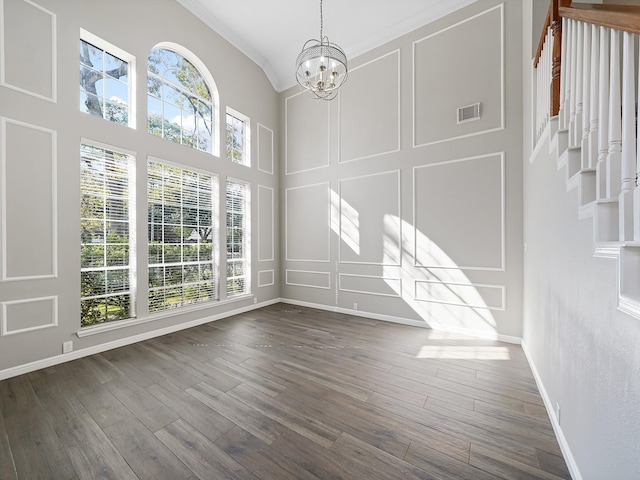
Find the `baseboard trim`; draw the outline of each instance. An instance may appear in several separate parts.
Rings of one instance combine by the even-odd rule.
[[[493,340],[519,345],[522,341],[519,337],[504,335],[496,333],[478,331],[454,326],[440,325],[429,324],[425,322],[406,318],[381,314],[326,305],[300,301],[291,299],[281,298],[280,301],[288,304],[341,313],[384,321],[423,328],[427,328],[443,332],[460,334],[482,339]]]
[[[566,438],[559,423],[550,398],[534,363],[527,346],[523,339],[521,345],[524,353],[532,372],[549,417],[564,458],[570,473],[573,480],[584,480],[579,469]]]
[[[201,325],[207,323],[275,304],[280,302],[279,298],[227,311],[219,314],[211,315],[195,320],[128,337],[82,349],[76,350],[70,353],[62,354],[25,364],[3,370],[0,370],[0,380],[6,379],[63,363],[84,357],[146,340]]]

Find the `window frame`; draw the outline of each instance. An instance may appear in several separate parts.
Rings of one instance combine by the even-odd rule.
[[[225,123],[225,134],[228,135],[229,127],[229,117],[242,122],[242,136],[243,146],[242,150],[234,149],[237,151],[241,152],[242,162],[236,162],[231,159],[229,153],[230,147],[227,142],[225,142],[226,150],[226,157],[229,162],[236,164],[251,167],[251,143],[250,141],[251,137],[250,118],[243,114],[229,107],[226,108]]]
[[[82,198],[85,193],[82,186],[82,164],[84,156],[82,152],[84,146],[103,150],[127,156],[127,199],[128,247],[128,264],[126,268],[128,272],[128,290],[111,294],[107,293],[95,296],[83,297],[80,291],[80,302],[95,298],[105,298],[113,297],[119,294],[127,293],[129,297],[129,316],[125,318],[105,321],[87,325],[83,325],[82,315],[80,319],[81,330],[94,328],[134,320],[137,316],[136,306],[137,294],[137,246],[136,223],[136,153],[125,149],[81,137],[80,146],[80,200],[82,206]],[[80,274],[82,278],[82,272],[97,271],[105,272],[105,279],[107,271],[114,271],[119,268],[110,268],[106,263],[106,249],[108,244],[105,230],[105,239],[100,245],[105,248],[104,256],[105,264],[101,267],[82,267],[82,246],[87,245],[97,245],[97,243],[86,244],[81,240],[81,263]],[[82,232],[82,207],[80,213],[80,224]],[[104,202],[105,211],[107,198]],[[104,222],[108,221],[105,215]],[[105,284],[105,293],[107,288]]]
[[[251,294],[251,220],[250,216],[251,208],[251,183],[246,181],[230,177],[227,177],[225,184],[225,241],[226,259],[225,264],[226,268],[225,273],[225,290],[227,298],[234,298],[239,296]],[[232,184],[242,185],[244,189],[243,208],[242,213],[243,217],[242,234],[242,256],[238,259],[230,258],[229,244],[229,228],[234,228],[229,226],[228,220],[230,211],[228,207],[229,203],[229,185]],[[229,277],[229,263],[243,262],[243,274],[239,276],[235,275]],[[237,292],[230,292],[229,287],[229,282],[239,278],[244,280],[244,286],[243,291]]]
[[[128,93],[127,114],[128,116],[126,125],[130,128],[136,129],[136,119],[137,115],[136,106],[137,103],[136,98],[136,60],[135,56],[80,27],[79,46],[81,41],[91,44],[102,51],[120,59],[128,64]],[[82,92],[81,78],[79,76],[79,89],[78,106],[80,103],[80,96]],[[124,125],[106,118],[103,110],[103,119],[115,124]],[[83,113],[93,116],[90,112],[84,112],[80,110]],[[82,64],[79,60],[79,66],[82,67]],[[106,99],[100,97],[104,101]]]
[[[163,49],[171,51],[181,56],[192,64],[198,71],[204,80],[208,87],[211,98],[211,152],[200,150],[181,143],[173,142],[203,153],[220,157],[220,105],[218,89],[213,77],[204,63],[195,55],[190,51],[181,45],[173,42],[160,42],[152,47],[147,54],[145,71],[146,73],[146,94],[145,96],[147,100],[145,116],[147,125],[147,132],[150,133],[148,128],[149,114],[148,116],[149,108],[148,102],[149,98],[148,88],[149,76],[149,56],[153,50]],[[163,136],[159,138],[172,141]],[[164,109],[164,100],[160,99],[163,103]]]
[[[220,212],[219,199],[219,186],[220,182],[219,175],[215,173],[195,168],[156,157],[147,156],[147,214],[150,210],[151,200],[149,179],[151,175],[151,163],[174,169],[179,169],[182,178],[185,171],[192,174],[205,175],[211,179],[211,231],[210,235],[211,241],[211,257],[210,262],[194,261],[185,261],[184,254],[184,245],[199,245],[207,244],[198,242],[194,244],[185,243],[183,238],[180,243],[181,258],[179,262],[166,262],[164,258],[159,262],[151,263],[151,245],[149,237],[153,224],[147,219],[146,223],[147,229],[147,255],[146,268],[149,275],[147,283],[147,308],[150,316],[156,316],[165,315],[170,312],[194,308],[201,308],[217,304],[220,300],[219,221]],[[165,302],[162,308],[152,310],[152,292],[170,289],[165,282],[162,286],[151,286],[152,278],[151,273],[154,268],[183,267],[183,281],[179,284],[172,284],[172,288],[183,288],[189,285],[193,286],[195,282],[185,283],[184,278],[184,266],[211,265],[212,298],[205,300],[196,300],[185,304],[184,290],[182,297],[182,303],[176,306],[168,306]],[[180,193],[181,199],[181,219],[180,228],[185,228],[184,218],[182,212],[184,205],[183,191],[182,187]],[[165,243],[164,239],[159,245],[171,245],[177,245],[174,243]],[[168,224],[163,221],[155,224],[164,227]],[[206,283],[200,277],[196,283]],[[162,206],[164,211],[165,202],[163,201]],[[171,223],[169,225],[179,225]]]

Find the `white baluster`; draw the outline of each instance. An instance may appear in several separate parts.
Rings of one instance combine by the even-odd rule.
[[[591,76],[590,81],[590,112],[588,132],[588,155],[587,168],[594,169],[597,163],[598,151],[598,137],[599,115],[599,99],[600,95],[599,82],[599,27],[592,25],[591,30],[591,51],[590,72]]]
[[[623,36],[622,79],[622,137],[621,192],[619,197],[620,229],[620,239],[624,241],[633,240],[633,191],[635,187],[636,159],[635,97],[636,93],[635,82],[635,60],[634,35],[624,31]]]
[[[612,199],[617,199],[620,193],[620,181],[621,177],[620,168],[622,147],[621,136],[621,87],[620,83],[621,79],[620,64],[620,32],[616,30],[611,30],[610,70],[609,123],[609,144],[606,167],[607,171],[607,198]]]
[[[568,42],[567,43],[568,28],[568,24],[565,18],[560,19],[562,23],[561,36],[561,54],[560,77],[560,92],[559,101],[560,103],[558,117],[558,121],[559,129],[562,130],[566,129],[566,123],[565,119],[566,113],[566,107],[565,94],[567,70],[566,63],[568,56],[566,55]]]
[[[571,111],[570,109],[569,130],[569,146],[575,146],[575,141],[574,128],[576,120],[576,106],[577,100],[576,96],[577,76],[577,44],[578,22],[574,20],[572,20],[571,49],[570,47],[571,55],[571,76],[570,99]]]
[[[582,39],[583,47],[583,68],[581,73],[582,77],[582,96],[583,100],[582,119],[582,125],[580,134],[581,156],[581,166],[583,170],[589,168],[589,139],[591,111],[591,55],[592,46],[591,41],[591,25],[585,23],[583,26],[583,35]]]
[[[576,53],[576,78],[575,101],[576,102],[575,117],[572,130],[573,138],[572,146],[580,146],[580,141],[582,137],[582,129],[583,121],[582,121],[584,102],[583,95],[583,67],[584,59],[583,54],[584,46],[583,42],[584,30],[585,27],[583,22],[578,22],[578,26],[577,30],[576,39],[577,48]]]
[[[604,27],[600,27],[600,38],[599,87],[600,91],[599,100],[599,111],[598,148],[597,179],[597,200],[603,200],[607,198],[606,184],[607,180],[606,171],[606,162],[609,144],[608,130],[609,104],[609,70],[610,46],[609,42],[610,36],[610,30]]]
[[[637,141],[636,160],[636,165],[635,186],[633,196],[634,203],[633,206],[634,230],[634,239],[636,242],[640,242],[640,186],[638,180],[640,176],[640,122],[638,122],[638,116],[640,113],[640,106],[636,112],[636,122],[637,126],[636,137]],[[640,105],[640,80],[638,83],[638,88],[637,105]],[[638,72],[640,75],[640,49],[639,47],[638,68]]]
[[[563,36],[566,36],[566,43],[567,48],[562,52],[562,62],[565,68],[564,101],[564,129],[568,131],[572,112],[571,102],[572,88],[572,79],[573,73],[571,68],[573,55],[573,45],[572,41],[573,31],[573,20],[563,19],[567,26],[566,35],[563,30]]]

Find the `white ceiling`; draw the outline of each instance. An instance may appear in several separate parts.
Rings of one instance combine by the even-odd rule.
[[[276,90],[280,92],[295,84],[295,61],[306,40],[319,37],[320,23],[320,0],[176,0],[250,58],[262,68]],[[325,0],[323,4],[324,22],[324,35],[344,49],[348,58],[352,58],[446,15],[476,0]]]

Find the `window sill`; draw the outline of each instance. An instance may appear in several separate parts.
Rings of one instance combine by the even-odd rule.
[[[147,317],[143,318],[134,318],[126,320],[117,321],[95,326],[91,326],[82,328],[75,334],[80,338],[94,335],[127,327],[139,325],[159,320],[176,316],[176,315],[218,307],[234,303],[253,298],[254,294],[244,294],[229,298],[223,301],[201,304],[185,307],[177,308],[157,313],[151,314]]]

